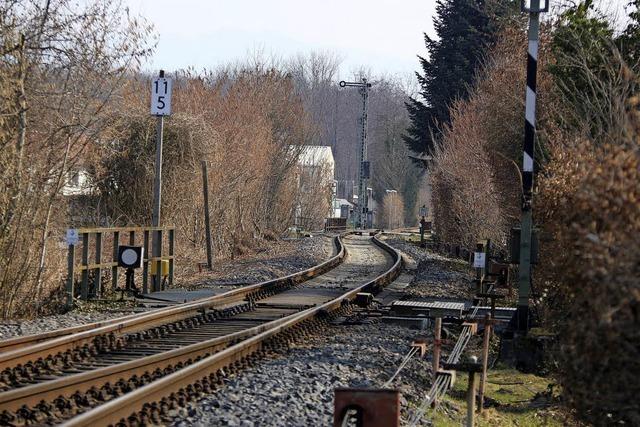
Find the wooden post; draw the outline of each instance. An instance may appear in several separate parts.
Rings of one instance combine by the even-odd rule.
[[[165,244],[164,238],[167,237],[162,228],[159,232],[160,234],[160,259],[157,264],[158,280],[157,278],[158,286],[158,290],[164,290],[166,284],[163,279],[162,272],[162,264],[163,258],[165,254],[164,244]]]
[[[95,235],[95,243],[96,247],[95,258],[95,264],[100,265],[102,261],[102,233],[98,231]],[[102,270],[100,266],[95,269],[94,286],[94,292],[92,292],[92,296],[96,297],[102,294],[101,284]]]
[[[142,289],[143,294],[148,293],[148,282],[149,262],[143,260],[143,291]],[[144,249],[144,254],[147,260],[150,258],[149,253],[149,231],[144,229],[144,241],[143,245]]]
[[[433,360],[433,364],[434,378],[437,373],[440,367],[440,360],[441,338],[441,334],[442,318],[437,316],[435,320],[434,335],[434,347]]]
[[[82,236],[83,245],[82,254],[82,265],[84,268],[82,271],[81,296],[81,299],[87,300],[88,296],[88,280],[89,272],[88,268],[89,250],[89,233],[84,233]]]
[[[433,364],[433,376],[434,382],[437,377],[440,366],[440,354],[442,342],[441,339],[442,317],[438,316],[435,319],[434,331]],[[433,409],[436,407],[437,403],[435,395],[431,405]]]
[[[120,232],[116,230],[113,235],[113,244],[112,261],[117,263],[119,247]],[[112,290],[116,290],[118,286],[118,265],[111,267],[112,281]]]
[[[475,403],[476,381],[475,373],[472,369],[469,372],[469,377],[467,395],[467,420],[466,427],[473,427],[475,424]]]
[[[467,394],[467,418],[466,427],[473,427],[475,422],[475,412],[476,408],[475,405],[476,379],[475,374],[482,371],[482,366],[479,362],[478,364],[476,356],[470,357],[468,362],[451,364],[445,363],[444,365],[445,369],[451,369],[462,372],[467,372],[469,375]]]
[[[174,278],[174,255],[175,233],[175,229],[169,229],[169,257],[170,255],[169,264],[169,288],[173,288]]]
[[[485,326],[483,338],[482,368],[480,383],[478,410],[479,413],[482,413],[484,404],[484,395],[486,384],[487,376],[487,372],[489,352],[489,347],[491,332],[492,323],[489,315],[487,314],[485,317]]]
[[[205,230],[206,245],[207,257],[207,266],[210,271],[212,268],[212,251],[211,228],[210,219],[209,202],[208,179],[207,163],[206,160],[202,160],[203,191],[204,199]]]
[[[66,304],[69,309],[73,306],[74,286],[74,273],[75,251],[75,245],[68,245],[68,270],[66,290]]]
[[[156,273],[153,279],[152,286],[152,290],[157,292],[162,290],[162,257],[163,249],[162,251],[163,243],[163,232],[161,228],[153,232],[157,239],[156,253],[154,254],[154,258],[157,258],[155,262],[156,264]]]

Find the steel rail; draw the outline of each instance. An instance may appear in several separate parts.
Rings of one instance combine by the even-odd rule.
[[[192,302],[183,304],[177,307],[170,307],[96,323],[54,331],[28,337],[20,337],[10,340],[10,345],[18,345],[22,347],[0,354],[0,371],[22,364],[44,358],[91,343],[96,337],[109,334],[120,336],[142,331],[166,324],[186,319],[205,309],[229,305],[250,298],[252,294],[267,290],[278,285],[293,285],[310,279],[326,272],[337,266],[344,260],[346,253],[340,235],[334,238],[334,243],[339,252],[329,259],[311,268],[282,277],[259,283],[234,289],[224,293]],[[29,341],[36,344],[28,345]]]
[[[364,284],[360,285],[329,301],[317,307],[313,307],[271,323],[269,327],[257,334],[201,360],[88,411],[64,423],[65,426],[94,426],[111,425],[125,420],[131,415],[139,411],[146,405],[159,401],[163,398],[178,392],[216,372],[257,352],[263,348],[268,340],[287,330],[296,326],[305,321],[340,308],[345,302],[353,300],[361,291],[376,292],[395,279],[399,274],[402,262],[400,255],[394,248],[379,240],[374,235],[373,242],[391,255],[393,260],[393,265],[383,273]]]

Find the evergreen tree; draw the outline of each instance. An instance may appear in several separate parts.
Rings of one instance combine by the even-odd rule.
[[[475,71],[480,62],[496,31],[495,19],[491,19],[497,11],[489,12],[484,0],[438,0],[434,22],[437,38],[433,39],[425,33],[425,41],[429,59],[419,56],[422,72],[416,73],[421,89],[420,94],[424,101],[412,98],[406,105],[411,120],[411,124],[403,140],[413,152],[420,154],[430,154],[440,133],[440,125],[450,122],[449,107],[451,102],[458,98],[465,99],[473,82]],[[502,2],[504,10],[510,10],[512,2]]]
[[[621,52],[624,58],[630,66],[637,70],[640,65],[640,0],[630,0],[627,5],[627,7],[630,11],[629,16],[629,22],[625,30],[619,36],[616,40],[616,44]]]

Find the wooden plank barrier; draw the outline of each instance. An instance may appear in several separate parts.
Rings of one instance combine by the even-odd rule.
[[[165,260],[169,262],[168,286],[172,287],[174,282],[175,260],[175,227],[167,226],[163,227],[124,227],[102,228],[81,228],[77,229],[81,248],[81,263],[76,265],[76,245],[68,245],[68,265],[66,291],[66,306],[72,306],[75,295],[76,274],[80,274],[80,298],[84,300],[101,297],[105,291],[102,286],[102,279],[104,270],[110,270],[111,276],[111,285],[113,290],[118,289],[118,279],[119,275],[117,258],[121,238],[128,234],[127,245],[136,246],[136,241],[141,239],[144,252],[142,275],[143,293],[148,293],[150,263]],[[154,231],[159,231],[162,238],[160,257],[151,257],[150,233]],[[112,243],[111,260],[105,261],[104,241],[108,241],[107,237],[111,237]],[[161,285],[156,290],[164,290],[164,282],[160,281]],[[167,247],[168,254],[164,254],[165,242]]]

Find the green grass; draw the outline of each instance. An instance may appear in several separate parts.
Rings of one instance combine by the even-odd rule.
[[[549,385],[554,383],[551,379],[530,374],[524,374],[513,369],[499,368],[489,372],[484,401],[490,403],[490,407],[485,407],[483,414],[476,414],[476,425],[480,427],[489,426],[522,426],[526,427],[543,426],[561,426],[573,424],[565,409],[558,407],[548,393]],[[457,377],[455,385],[449,392],[435,412],[431,411],[427,416],[433,420],[435,426],[451,427],[463,425],[466,419],[466,392],[468,380],[467,374],[462,374]],[[554,398],[556,393],[554,388]]]

